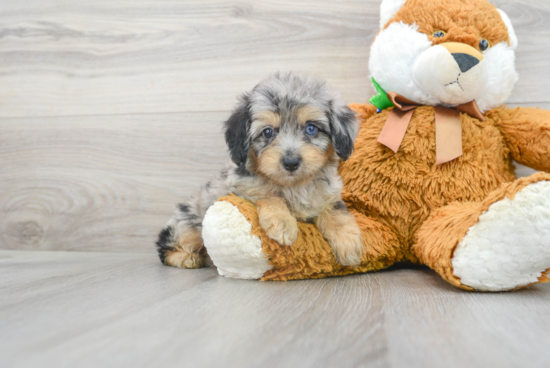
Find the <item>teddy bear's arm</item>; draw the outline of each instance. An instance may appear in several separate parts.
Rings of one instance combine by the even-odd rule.
[[[498,111],[497,125],[504,137],[506,143],[510,151],[512,158],[521,164],[540,171],[550,172],[550,111],[533,108],[517,108],[515,109],[503,109]]]

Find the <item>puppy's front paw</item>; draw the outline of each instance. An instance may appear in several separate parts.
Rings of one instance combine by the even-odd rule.
[[[342,232],[340,237],[329,242],[330,245],[335,255],[337,262],[345,266],[356,266],[360,265],[364,248],[361,235],[346,233]]]
[[[299,231],[296,219],[289,214],[277,214],[267,210],[259,211],[259,223],[266,233],[268,237],[276,241],[281,245],[290,246],[297,240]]]
[[[345,266],[356,266],[361,265],[364,248],[361,231],[356,224],[349,224],[340,228],[338,232],[331,237],[333,239],[327,239],[335,255],[337,262]]]

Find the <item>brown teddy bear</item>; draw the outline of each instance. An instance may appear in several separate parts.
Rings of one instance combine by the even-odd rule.
[[[549,281],[550,261],[550,174],[542,173],[517,180],[512,160],[541,171],[550,172],[550,111],[526,108],[509,109],[503,106],[517,80],[514,62],[517,39],[508,16],[485,0],[383,0],[381,7],[381,28],[373,44],[369,66],[373,81],[379,93],[368,105],[352,105],[362,122],[354,153],[339,169],[345,185],[343,197],[361,227],[365,247],[362,266],[344,267],[336,263],[330,248],[313,224],[300,224],[300,237],[293,246],[282,246],[267,237],[259,225],[256,210],[251,204],[235,196],[224,197],[209,209],[204,221],[203,235],[208,252],[220,274],[231,277],[271,280],[288,280],[337,276],[380,270],[404,261],[428,265],[453,285],[467,290],[494,291],[512,290],[536,283]]]

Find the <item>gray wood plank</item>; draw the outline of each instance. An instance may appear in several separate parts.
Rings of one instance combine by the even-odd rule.
[[[550,2],[543,0],[497,0],[492,2],[506,12],[511,19],[519,40],[519,44],[516,54],[516,69],[521,77],[509,100],[509,104],[528,104],[532,106],[539,106],[550,101],[548,91],[548,87],[550,80],[550,74],[547,67],[550,63],[550,50],[547,45],[543,46],[545,50],[541,51],[540,47],[550,40]]]
[[[378,1],[349,0],[334,2],[329,0],[273,1],[165,0],[131,1],[106,1],[40,0],[17,2],[3,0],[0,6],[0,34],[4,35],[0,49],[0,94],[2,101],[0,116],[7,117],[203,111],[224,111],[232,108],[234,96],[252,87],[268,74],[280,70],[300,70],[321,74],[342,89],[346,100],[365,99],[370,93],[367,72],[367,56],[370,43],[376,31]]]
[[[219,277],[214,269],[182,270],[165,267],[158,263],[154,254],[0,251],[0,364],[4,367],[148,367],[152,366],[227,367],[275,367],[290,366],[313,367],[519,367],[545,367],[550,357],[550,317],[547,312],[550,295],[550,285],[539,285],[516,293],[496,294],[467,293],[453,288],[428,269],[400,269],[352,277],[280,283],[233,280]]]
[[[345,99],[350,102],[365,102],[374,94],[368,76],[369,47],[377,31],[380,0],[346,0],[336,2],[328,0],[268,1],[173,0],[119,1],[30,0],[22,2],[3,0],[0,5],[0,117],[154,113],[170,112],[225,111],[231,108],[235,96],[250,88],[269,73],[279,70],[307,71],[321,75],[341,90]],[[547,90],[550,80],[547,66],[550,61],[550,3],[544,0],[499,0],[494,2],[508,12],[514,22],[520,41],[517,65],[522,78],[510,100],[514,103],[549,103]]]
[[[156,235],[170,216],[176,203],[202,186],[229,161],[221,131],[221,121],[227,117],[227,113],[190,113],[154,115],[79,117],[10,119],[9,123],[0,123],[0,199],[0,248],[8,249],[75,250],[140,250],[151,249]]]

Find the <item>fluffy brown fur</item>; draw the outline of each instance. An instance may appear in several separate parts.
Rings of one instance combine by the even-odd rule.
[[[503,109],[497,110],[499,118],[497,122],[497,126],[502,133],[508,148],[513,159],[522,164],[533,168],[540,171],[550,172],[550,160],[547,155],[550,149],[550,128],[548,112],[544,110],[529,108],[517,108],[515,109]]]
[[[416,109],[400,149],[397,153],[378,143],[378,138],[390,112],[386,110],[376,115],[371,106],[354,106],[365,120],[356,142],[356,153],[339,169],[345,184],[343,198],[353,209],[386,225],[397,235],[402,246],[403,256],[406,260],[417,261],[416,253],[411,252],[411,246],[416,243],[416,233],[429,216],[432,210],[456,201],[462,202],[481,201],[490,193],[504,183],[515,180],[514,171],[504,138],[495,124],[495,120],[488,116],[485,123],[461,113],[463,134],[463,156],[442,166],[436,166],[435,133],[435,116],[433,107],[421,107]]]
[[[417,24],[421,33],[427,34],[435,45],[447,42],[457,42],[467,44],[479,50],[479,42],[481,38],[488,40],[492,46],[504,41],[510,42],[506,26],[492,4],[475,0],[437,0],[433,1],[419,0],[408,0],[405,5],[386,26],[393,22],[403,22],[407,24]],[[436,38],[431,37],[438,30],[443,30],[447,33],[444,37]]]

